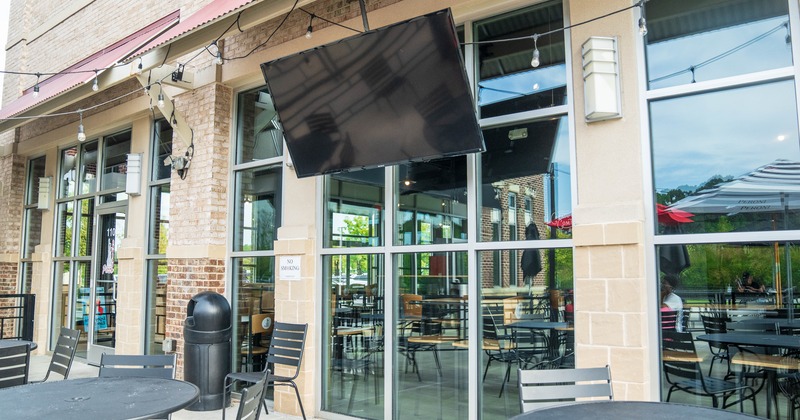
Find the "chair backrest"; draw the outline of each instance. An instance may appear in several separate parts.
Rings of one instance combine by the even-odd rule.
[[[174,378],[176,359],[175,354],[152,355],[123,355],[107,354],[103,353],[101,357],[99,372],[98,377],[137,377]]]
[[[603,397],[613,401],[610,370],[606,365],[606,367],[569,369],[531,370],[518,369],[518,381],[520,393],[520,401],[522,412],[525,412],[549,406],[563,404],[581,398]]]
[[[661,324],[662,330],[668,330],[675,331],[678,320],[678,311],[662,308],[660,312]]]
[[[252,335],[258,334],[267,333],[271,331],[273,326],[273,320],[272,315],[268,314],[255,314],[250,316],[250,326]],[[267,320],[267,322],[264,321]]]
[[[422,317],[422,306],[419,302],[423,299],[421,295],[413,294],[401,294],[402,306],[402,310],[401,317]]]
[[[30,346],[26,343],[0,348],[0,388],[3,388],[27,384],[30,360]]]
[[[236,420],[258,420],[260,416],[260,408],[263,394],[265,390],[269,371],[265,369],[262,379],[250,386],[242,390],[241,395],[240,402],[237,413]]]
[[[729,320],[727,317],[723,317],[706,314],[700,314],[703,325],[706,334],[721,333],[726,333],[727,329],[726,324]]]
[[[55,347],[47,373],[42,381],[46,381],[51,373],[56,373],[62,375],[64,379],[68,379],[69,374],[79,341],[81,331],[62,327]]]
[[[672,376],[684,379],[689,379],[693,380],[697,379],[704,380],[703,374],[698,361],[700,360],[697,355],[694,341],[691,333],[662,330],[662,353],[670,355],[670,358],[663,358],[662,363],[665,376],[669,383],[674,383]]]
[[[295,368],[295,372],[289,380],[293,380],[298,376],[302,359],[307,332],[308,324],[295,324],[279,322],[275,323],[266,362],[268,366],[271,364],[283,365]],[[274,373],[277,370],[273,369]]]

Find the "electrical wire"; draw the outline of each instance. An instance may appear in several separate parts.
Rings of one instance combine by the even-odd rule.
[[[315,18],[336,26],[353,31],[357,33],[364,33],[364,32],[345,25],[335,22],[329,20],[323,17],[310,12],[302,8],[297,9]]]

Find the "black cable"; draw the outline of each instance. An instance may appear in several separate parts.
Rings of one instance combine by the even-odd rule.
[[[313,17],[321,20],[330,24],[344,28],[353,31],[357,33],[363,33],[363,31],[358,30],[345,25],[340,24],[336,22],[331,21],[319,15],[310,12],[302,8],[297,9],[303,12],[304,12]]]
[[[268,43],[275,34],[283,25],[294,10],[299,2],[299,0],[295,0],[294,4],[284,17],[283,19],[273,31],[264,42],[258,45],[249,52],[243,56],[227,58],[226,61],[230,61],[245,58],[249,56],[254,52]]]

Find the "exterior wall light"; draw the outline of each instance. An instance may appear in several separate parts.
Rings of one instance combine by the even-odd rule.
[[[134,154],[127,154],[126,190],[124,191],[129,195],[139,195],[141,192],[141,181],[142,153],[136,153]]]
[[[41,210],[50,210],[50,195],[51,191],[52,177],[40,177],[38,182],[38,199],[37,208]]]
[[[585,118],[587,122],[598,121],[621,117],[619,78],[617,56],[617,41],[615,37],[590,37],[582,46],[585,111]]]

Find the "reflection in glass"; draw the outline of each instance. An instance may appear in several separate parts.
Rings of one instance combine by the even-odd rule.
[[[325,217],[325,247],[345,247],[378,246],[382,245],[383,219],[382,205],[384,198],[384,169],[380,168],[336,174],[326,177],[326,187],[325,202],[327,203]]]
[[[76,256],[90,256],[93,250],[94,216],[94,212],[95,208],[94,203],[94,198],[79,200],[78,203],[78,210],[79,214],[76,215],[78,220],[78,241],[76,245],[78,247]]]
[[[171,174],[171,167],[163,163],[172,153],[172,145],[173,131],[171,125],[164,119],[155,120],[153,129],[155,137],[153,152],[154,156],[152,167],[152,173],[151,180],[158,180],[169,179]]]
[[[280,164],[270,166],[236,172],[236,216],[234,220],[234,251],[272,250],[274,241],[277,237],[277,231],[280,222],[282,169]]]
[[[162,344],[165,337],[166,306],[167,274],[168,265],[166,259],[148,260],[146,273],[147,285],[146,324],[145,330],[146,342],[146,354],[164,354]]]
[[[323,398],[322,408],[326,411],[364,418],[383,419],[384,401],[383,377],[384,351],[384,294],[383,259],[381,255],[369,254],[330,255],[323,258],[323,279],[326,291],[324,308],[330,308],[324,315],[324,331],[329,331],[323,337]]]
[[[57,181],[59,185],[59,198],[74,196],[76,194],[75,189],[77,178],[77,159],[78,147],[71,147],[61,151],[61,161],[59,169],[59,178]]]
[[[39,195],[39,178],[45,176],[45,168],[46,160],[45,156],[29,160],[28,175],[26,181],[26,195],[25,204],[30,205],[38,203]]]
[[[114,135],[105,137],[103,144],[103,172],[101,186],[101,190],[124,188],[126,183],[127,165],[127,155],[130,151],[131,131],[127,131]]]
[[[74,201],[67,202],[58,204],[58,210],[57,214],[58,220],[58,227],[56,256],[72,256],[74,223]]]
[[[36,246],[40,244],[41,240],[42,218],[42,212],[37,209],[25,209],[25,230],[23,238],[24,242],[23,249],[23,258],[31,258]]]
[[[396,258],[396,294],[395,303],[397,324],[395,328],[396,339],[394,376],[397,407],[396,418],[419,417],[445,419],[462,419],[468,417],[468,380],[467,317],[467,252],[437,252],[400,254]]]
[[[73,276],[72,281],[73,286],[72,295],[72,306],[73,310],[71,316],[70,328],[81,330],[84,337],[88,337],[88,328],[89,330],[88,318],[93,312],[93,307],[90,296],[90,273],[89,262],[73,262],[72,264],[76,269],[75,273],[71,273],[69,270],[70,263],[65,262],[63,266],[63,282],[64,290],[68,290],[70,282],[70,276]],[[85,344],[80,346],[76,355],[86,357],[86,349]],[[64,305],[68,305],[69,299],[63,299]]]
[[[98,142],[95,142],[83,144],[80,154],[80,177],[79,190],[78,194],[85,194],[95,192],[97,179],[98,149]]]
[[[515,124],[483,130],[487,151],[481,154],[481,225],[482,241],[503,241],[523,239],[526,227],[534,222],[542,234],[541,239],[570,237],[570,230],[556,230],[545,223],[571,213],[570,168],[567,117]]]
[[[261,89],[239,95],[238,123],[239,135],[236,163],[244,163],[281,156],[283,152],[283,132],[272,99],[266,89]]]
[[[659,325],[662,332],[680,330],[692,332],[699,331],[695,344],[696,352],[701,358],[699,369],[710,377],[731,379],[731,372],[740,372],[746,365],[726,363],[725,359],[720,360],[711,354],[727,355],[725,346],[718,343],[705,341],[701,337],[705,334],[747,330],[758,342],[763,339],[763,346],[748,346],[746,350],[763,353],[772,351],[776,334],[791,335],[796,331],[797,306],[796,299],[798,281],[796,272],[800,259],[797,242],[749,242],[741,243],[681,244],[656,246],[660,260],[660,292]],[[675,246],[686,248],[687,264],[673,273],[676,277],[671,281],[666,277],[665,256],[673,255]],[[711,399],[683,393],[674,393],[671,401],[707,406],[711,405]],[[764,285],[764,291],[747,291],[745,273],[752,275],[751,286]],[[783,366],[779,372],[795,374],[796,359],[784,359],[781,363],[792,361],[794,367],[788,372]],[[662,398],[666,398],[670,385],[665,379],[662,383]],[[752,413],[752,404],[745,403],[745,413]],[[681,307],[676,310],[674,302]],[[667,298],[674,295],[671,301]]]
[[[258,371],[264,369],[252,352],[248,352],[248,346],[261,347],[268,347],[267,338],[264,334],[250,335],[250,317],[257,315],[268,315],[269,320],[274,321],[275,308],[274,281],[274,272],[275,256],[270,256],[256,257],[233,258],[233,302],[232,309],[234,322],[233,329],[233,354],[238,355],[233,366],[234,371]]]
[[[678,224],[665,223],[660,213],[658,232],[663,234],[717,232],[783,230],[800,228],[800,197],[794,181],[800,172],[800,144],[793,81],[781,81],[766,84],[651,102],[650,106],[655,196],[657,203],[670,206],[669,211],[691,212],[690,220]]]
[[[396,219],[397,226],[396,241],[397,245],[437,244],[467,242],[467,213],[466,156],[397,165],[397,178],[399,182],[396,200],[397,204]]]
[[[151,217],[151,235],[149,243],[149,254],[166,254],[166,250],[168,242],[169,232],[170,188],[170,184],[163,184],[151,188],[151,209],[150,213]]]
[[[510,418],[520,413],[518,389],[513,382],[514,374],[508,374],[519,368],[557,369],[575,367],[574,352],[573,262],[571,247],[570,248],[485,251],[479,253],[481,290],[481,370],[485,372],[482,388],[482,418]],[[522,272],[530,274],[523,280]],[[520,261],[520,265],[514,265],[513,261]],[[530,264],[535,259],[539,264]],[[529,265],[535,266],[532,272]]]
[[[788,9],[787,0],[751,0],[716,2],[712,7],[702,2],[663,0],[651,0],[646,3],[647,27],[646,46],[649,87],[653,89],[705,81],[788,66],[792,64]]]
[[[566,104],[566,78],[565,49],[563,29],[563,7],[561,1],[549,1],[518,12],[511,13],[475,23],[475,40],[482,43],[477,46],[479,61],[478,104],[480,108],[480,118],[486,118]],[[536,67],[532,67],[533,40],[527,37],[516,41],[492,43],[488,41],[521,37],[553,32],[538,38],[537,45],[540,52],[540,64]]]

